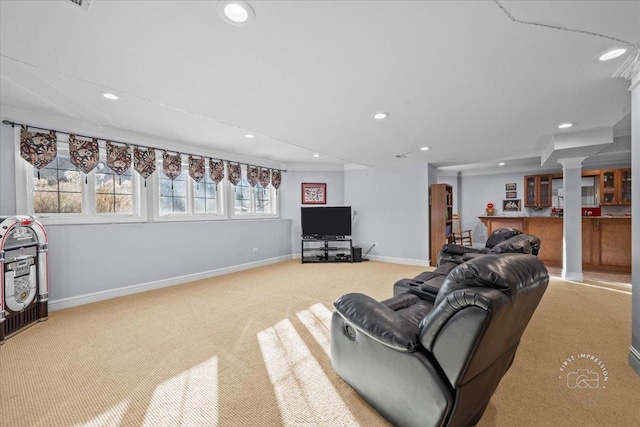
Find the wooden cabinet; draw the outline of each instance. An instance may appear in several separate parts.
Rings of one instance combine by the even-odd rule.
[[[453,198],[452,187],[446,184],[433,184],[430,188],[430,251],[431,265],[436,267],[438,253],[443,245],[451,240],[452,228]]]
[[[555,217],[530,217],[525,219],[523,232],[531,234],[540,238],[540,249],[538,257],[546,266],[562,266],[563,258],[563,219]]]
[[[533,175],[524,177],[524,207],[550,207],[552,203],[552,175]]]
[[[603,170],[600,175],[600,204],[604,206],[621,205],[631,206],[631,168],[625,169]]]
[[[631,218],[625,217],[582,217],[582,265],[583,269],[627,273],[631,272]],[[500,227],[511,227],[539,237],[541,241],[540,251],[538,257],[545,265],[563,267],[563,218],[551,217],[490,217],[484,216],[479,218],[487,227],[487,236]]]

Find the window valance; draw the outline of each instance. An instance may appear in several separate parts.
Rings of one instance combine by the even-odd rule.
[[[71,164],[85,174],[90,173],[98,164],[100,160],[99,138],[86,136],[11,122],[2,122],[12,126],[21,125],[20,152],[22,158],[39,170],[45,167],[57,157],[57,145],[58,133],[68,135]],[[163,148],[163,166],[162,171],[169,179],[174,180],[182,173],[182,154],[187,155],[189,176],[197,183],[204,179],[206,161],[208,158],[209,176],[216,185],[226,177],[235,186],[242,180],[242,163],[179,152],[172,154]],[[104,140],[106,156],[105,163],[118,175],[125,174],[131,167],[133,158],[133,169],[145,180],[156,171],[156,152],[157,148],[108,140]],[[281,170],[246,164],[247,180],[252,187],[260,183],[264,188],[270,184],[277,190],[281,184]]]
[[[20,144],[20,153],[22,158],[38,169],[38,177],[39,175],[39,170],[43,168],[54,160],[57,155],[57,139],[55,131],[49,131],[48,134],[40,132],[30,132],[26,126],[22,126]]]

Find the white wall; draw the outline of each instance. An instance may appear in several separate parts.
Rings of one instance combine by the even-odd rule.
[[[485,216],[487,203],[493,203],[497,215],[528,215],[532,213],[524,208],[520,213],[502,212],[502,203],[505,198],[505,184],[510,183],[516,183],[518,199],[524,202],[524,190],[523,186],[524,176],[536,173],[516,172],[491,175],[469,176],[462,175],[461,188],[457,188],[461,198],[453,197],[461,201],[458,209],[464,230],[472,229],[472,238],[474,243],[485,243],[487,230],[477,216]],[[445,177],[455,182],[457,177]]]
[[[291,253],[290,240],[290,221],[285,219],[277,220],[259,220],[121,224],[48,226],[49,250],[50,300],[55,300],[157,282],[185,277],[180,282],[193,280],[192,276],[253,263],[258,265],[261,261],[286,256]],[[258,252],[251,252],[256,247]]]
[[[0,124],[0,216],[5,215],[10,215],[15,214],[16,205],[15,202],[15,179],[13,178],[15,174],[14,139],[14,131],[11,126]]]
[[[290,219],[291,223],[291,246],[293,257],[300,257],[301,245],[301,229],[300,218],[302,203],[301,183],[326,183],[326,193],[327,201],[326,205],[305,205],[308,206],[346,206],[344,194],[344,171],[319,171],[297,170],[290,170],[283,174],[283,181],[279,190],[280,196],[281,217]]]
[[[634,171],[632,186],[632,287],[632,339],[631,352],[629,359],[631,365],[640,376],[640,183],[638,179],[640,168],[640,84],[637,83],[632,92],[632,171]]]
[[[428,201],[429,188],[428,169],[426,165],[399,168],[370,168],[345,171],[345,203],[352,206],[357,213],[353,227],[354,244],[362,247],[364,253],[375,242],[376,246],[369,255],[385,261],[413,263],[426,266],[429,258]]]

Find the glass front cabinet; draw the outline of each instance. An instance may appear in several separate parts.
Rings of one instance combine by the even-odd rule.
[[[600,204],[605,206],[620,205],[631,206],[631,169],[616,169],[614,170],[602,170],[600,177],[600,191],[601,197]]]
[[[525,197],[524,204],[525,207],[550,207],[552,204],[552,175],[533,175],[533,176],[524,176]]]

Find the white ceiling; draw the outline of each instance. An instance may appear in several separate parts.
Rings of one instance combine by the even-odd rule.
[[[156,143],[158,148],[183,149],[194,154],[223,155],[232,160],[255,159],[265,165],[341,167],[345,165],[388,166],[422,162],[461,170],[474,165],[490,166],[498,161],[540,164],[540,154],[553,134],[615,126],[618,134],[625,134],[630,110],[629,81],[612,77],[626,57],[602,63],[592,60],[599,53],[616,45],[640,46],[640,1],[282,1],[248,0],[255,12],[255,22],[243,28],[227,24],[217,13],[218,1],[92,1],[87,12],[69,1],[0,1],[0,102],[2,119],[17,121],[42,117],[42,123],[80,123],[95,136]],[[119,101],[106,101],[99,93],[109,90],[122,95]],[[388,111],[391,115],[384,121],[372,120],[373,112]],[[566,121],[577,123],[571,130],[559,131],[555,126]],[[247,131],[257,136],[250,140],[243,137]],[[422,153],[419,148],[426,145],[433,149]]]

